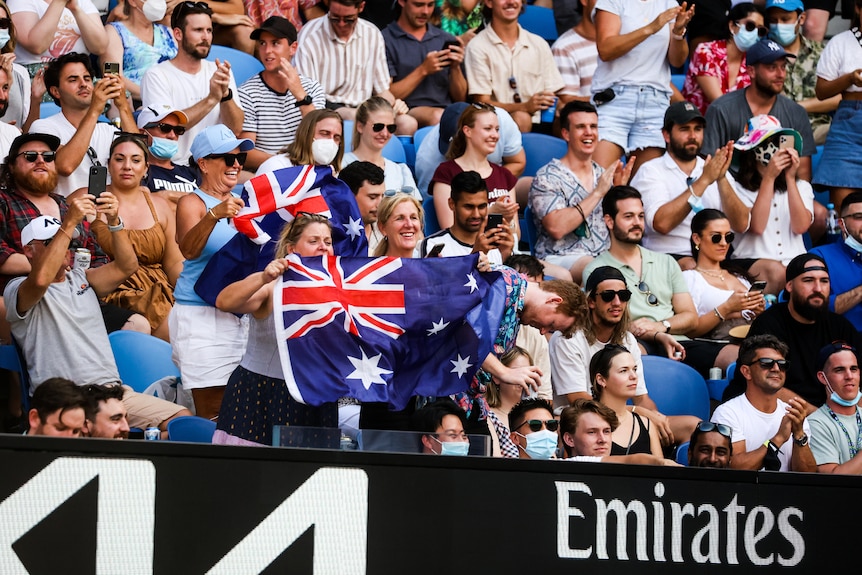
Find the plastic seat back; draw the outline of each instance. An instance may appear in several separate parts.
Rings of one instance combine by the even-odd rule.
[[[653,400],[661,413],[668,415],[690,415],[698,417],[703,420],[709,420],[710,414],[709,396],[705,380],[697,371],[685,364],[662,357],[649,355],[643,355],[642,359],[646,384],[649,395]]]
[[[172,349],[170,344],[158,338],[138,332],[128,331],[117,331],[109,334],[109,339],[122,382],[138,392],[144,392],[154,381],[170,376],[180,378],[180,372],[172,359]]]
[[[169,441],[176,441],[196,443],[212,443],[212,438],[216,428],[216,423],[208,419],[195,416],[183,416],[169,420],[167,429]]]

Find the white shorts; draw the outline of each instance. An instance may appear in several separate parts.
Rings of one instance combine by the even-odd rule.
[[[172,356],[181,373],[183,388],[188,389],[195,389],[226,386],[230,376],[239,363],[245,352],[248,336],[248,322],[245,316],[239,318],[234,314],[223,312],[211,306],[193,306],[176,303],[172,309],[168,318],[171,342],[173,350]]]

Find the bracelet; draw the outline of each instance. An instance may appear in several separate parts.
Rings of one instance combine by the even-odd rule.
[[[57,229],[68,237],[70,242],[73,241],[73,237],[66,231],[61,227]]]
[[[579,203],[574,205],[574,207],[578,212],[582,218],[583,222],[586,223],[586,217],[584,212]]]
[[[218,221],[219,219],[220,218],[216,217],[211,207],[206,214],[210,215],[214,220]]]
[[[714,315],[721,321],[723,321],[726,319],[725,318],[719,311],[717,307],[716,306],[713,310]]]
[[[676,34],[673,30],[672,28],[671,33],[671,37],[675,40],[680,41],[685,39],[685,35],[688,29],[684,28],[681,34]]]
[[[118,224],[113,226],[109,224],[108,227],[109,232],[114,233],[120,231],[124,229],[124,223],[120,217],[118,215]]]

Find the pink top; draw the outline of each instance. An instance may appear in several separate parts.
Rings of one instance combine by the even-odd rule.
[[[744,54],[739,68],[734,86],[728,86],[727,40],[721,40],[699,43],[692,55],[682,91],[684,98],[697,106],[702,114],[706,113],[709,103],[700,87],[694,79],[698,76],[709,76],[719,78],[722,94],[747,87],[751,81],[745,69],[746,63]]]

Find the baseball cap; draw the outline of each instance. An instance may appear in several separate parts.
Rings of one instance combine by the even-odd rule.
[[[855,347],[843,341],[835,341],[821,348],[818,353],[816,366],[818,370],[822,370],[831,355],[843,351],[849,351],[856,355],[857,355],[857,351]]]
[[[462,113],[470,105],[464,102],[457,102],[447,106],[442,114],[439,126],[439,138],[438,145],[440,153],[445,156],[451,141],[457,131],[458,122]]]
[[[21,230],[21,241],[22,245],[28,245],[35,240],[47,240],[53,238],[62,225],[61,221],[55,217],[42,215],[32,220]]]
[[[60,139],[53,135],[33,132],[19,135],[15,138],[10,146],[8,155],[5,162],[7,165],[18,156],[20,149],[24,144],[35,141],[43,142],[48,146],[50,150],[55,151],[60,147]]]
[[[824,271],[829,274],[828,267],[824,259],[815,254],[809,253],[803,253],[793,258],[786,267],[786,282],[790,282],[800,275],[808,271]],[[811,260],[817,260],[821,265],[814,264],[806,266]]]
[[[781,58],[796,58],[795,54],[786,52],[782,46],[769,38],[765,38],[758,41],[746,51],[746,64],[751,65],[765,63],[771,63]]]
[[[697,119],[705,123],[705,119],[698,108],[693,104],[687,101],[672,103],[666,110],[664,118],[664,130],[669,132],[673,125],[683,125],[693,120]]]
[[[138,113],[137,122],[138,127],[142,129],[153,124],[160,122],[168,116],[172,114],[176,116],[180,125],[184,125],[188,123],[188,118],[185,113],[166,104],[145,107]]]
[[[288,39],[291,44],[297,40],[298,35],[295,27],[290,21],[282,17],[276,16],[271,16],[264,21],[259,28],[255,29],[250,35],[251,40],[259,40],[262,32],[268,32],[278,38],[283,38]]]
[[[233,132],[223,124],[216,124],[205,129],[196,136],[191,146],[190,152],[195,161],[210,155],[227,153],[238,147],[241,152],[246,152],[254,148],[254,143],[249,139],[237,139]]]
[[[626,282],[625,278],[622,273],[618,268],[611,266],[601,266],[593,270],[586,282],[584,287],[586,294],[592,294],[601,282],[608,280],[618,280],[624,283]]]
[[[774,116],[762,114],[753,117],[749,119],[744,135],[738,139],[734,146],[735,150],[745,151],[755,148],[774,135],[781,134],[792,135],[794,138],[794,146],[797,151],[801,153],[802,149],[802,139],[800,134],[796,130],[782,127],[779,120]]]
[[[794,11],[804,11],[804,6],[802,0],[766,0],[765,9],[776,8],[789,12]]]

